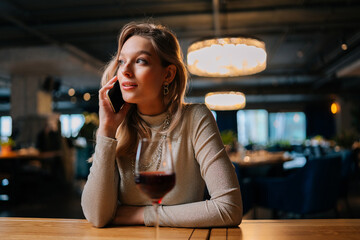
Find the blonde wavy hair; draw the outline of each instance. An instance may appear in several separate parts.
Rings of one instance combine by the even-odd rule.
[[[188,77],[186,68],[183,59],[183,55],[178,41],[174,33],[164,26],[150,23],[138,23],[132,22],[127,24],[123,27],[118,39],[118,49],[116,53],[106,66],[101,81],[102,86],[106,84],[115,74],[118,67],[118,61],[120,53],[125,42],[132,36],[140,36],[150,40],[164,67],[171,65],[176,66],[176,73],[174,79],[169,85],[169,93],[164,97],[164,101],[168,114],[172,117],[170,127],[163,133],[165,133],[174,129],[179,121],[180,121],[182,110],[185,104],[184,101]],[[149,136],[151,132],[148,126],[142,121],[137,112],[136,105],[132,104],[128,113],[124,121],[117,129],[116,138],[118,141],[116,152],[117,156],[125,156],[132,155],[135,151],[139,138]]]

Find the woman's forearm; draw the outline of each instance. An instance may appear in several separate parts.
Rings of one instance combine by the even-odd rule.
[[[168,206],[159,206],[159,223],[161,226],[178,227],[213,227],[232,226],[236,226],[240,224],[242,219],[242,211],[241,198],[238,187],[231,190],[234,190],[230,192],[224,196],[215,197],[215,199],[191,203]],[[151,205],[145,208],[144,217],[145,225],[150,226],[154,226],[155,222],[155,212]],[[232,198],[239,198],[235,200]]]
[[[119,205],[116,211],[116,214],[111,223],[115,225],[144,225],[144,211],[145,207],[129,206],[123,206]]]

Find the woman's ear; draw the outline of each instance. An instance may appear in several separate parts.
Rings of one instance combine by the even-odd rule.
[[[165,82],[167,82],[169,84],[174,80],[176,73],[177,70],[175,65],[172,64],[168,66],[166,70]]]

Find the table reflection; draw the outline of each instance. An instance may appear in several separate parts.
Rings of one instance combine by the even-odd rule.
[[[259,150],[257,151],[240,151],[232,153],[229,153],[229,157],[231,161],[240,165],[241,166],[253,166],[271,164],[277,164],[286,162],[291,160],[294,158],[287,152],[269,152],[265,150]]]

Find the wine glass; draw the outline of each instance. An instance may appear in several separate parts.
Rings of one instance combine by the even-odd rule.
[[[158,239],[159,233],[159,222],[158,207],[164,196],[175,186],[175,174],[173,164],[170,139],[164,135],[153,138],[141,138],[137,148],[135,170],[135,182],[138,188],[151,200],[155,210],[156,216],[156,225],[155,238]]]

